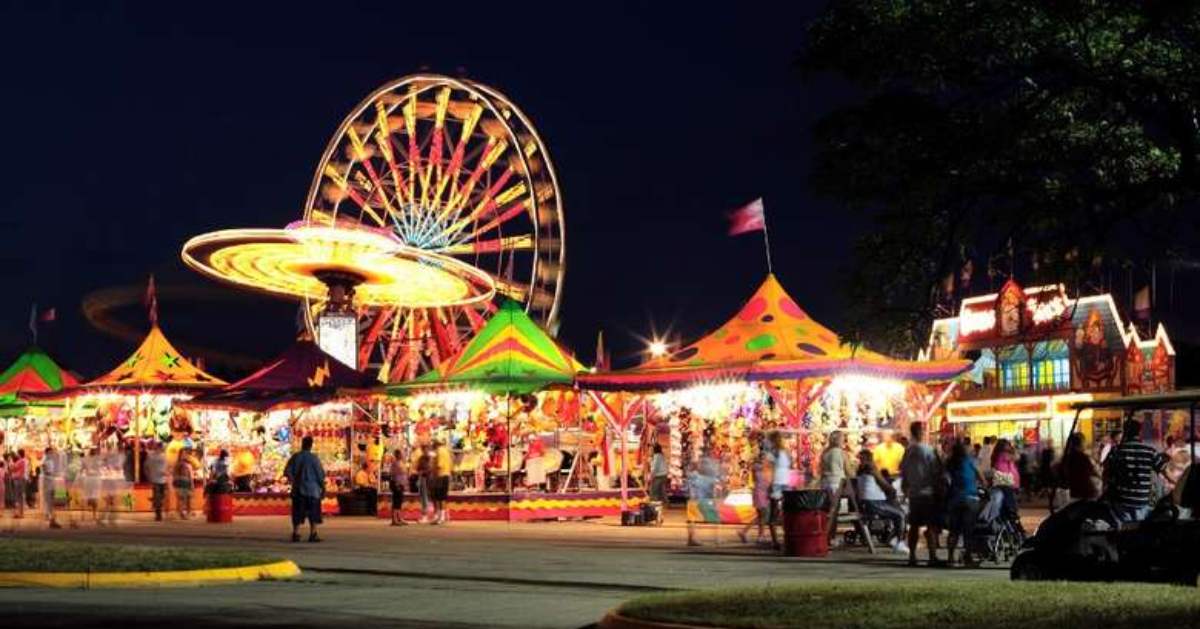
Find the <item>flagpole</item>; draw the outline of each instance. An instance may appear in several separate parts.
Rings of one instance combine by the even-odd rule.
[[[765,206],[763,198],[759,197],[728,215],[731,220],[729,235],[735,236],[752,231],[761,230],[763,234],[766,261],[769,274],[773,274],[773,268],[768,228],[765,213]]]
[[[767,231],[767,203],[762,203],[762,245],[767,251],[767,275],[775,275],[775,270],[771,264],[770,266],[770,236]]]
[[[768,267],[768,273],[773,275],[773,269],[771,255],[771,249],[769,241],[769,235],[766,218],[765,217],[765,208],[764,206],[763,215],[763,233],[767,267]]]

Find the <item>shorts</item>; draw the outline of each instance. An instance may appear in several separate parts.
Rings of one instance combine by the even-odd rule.
[[[933,527],[941,527],[943,523],[943,515],[941,506],[938,501],[931,496],[911,496],[909,502],[908,525],[914,527],[926,526]]]
[[[399,483],[392,482],[391,486],[391,500],[393,509],[400,509],[402,506],[405,493],[403,485],[403,481]]]
[[[950,502],[947,509],[947,524],[950,531],[968,537],[974,529],[979,511],[980,503],[978,499],[961,499]]]
[[[448,497],[450,481],[450,476],[440,476],[431,479],[430,488],[430,495],[432,500],[439,501],[445,501]]]
[[[321,505],[321,497],[315,497],[305,496],[298,494],[291,495],[291,512],[293,526],[299,526],[307,519],[312,525],[321,524],[322,520]]]

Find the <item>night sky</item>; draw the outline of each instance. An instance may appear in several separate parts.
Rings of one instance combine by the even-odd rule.
[[[424,70],[466,76],[501,90],[532,118],[549,149],[563,192],[568,250],[561,339],[589,365],[600,328],[619,366],[636,362],[652,329],[688,340],[714,328],[735,312],[766,272],[759,235],[726,236],[726,213],[758,196],[765,197],[777,276],[805,308],[836,331],[843,322],[839,283],[854,236],[870,226],[869,217],[848,213],[809,192],[810,126],[826,111],[853,98],[853,88],[830,76],[804,81],[794,65],[807,22],[823,3],[805,2],[679,11],[665,3],[594,8],[588,13],[570,3],[505,5],[420,3],[345,4],[182,3],[32,3],[0,9],[0,45],[8,87],[0,105],[5,150],[0,162],[0,270],[7,290],[0,312],[0,360],[5,364],[31,341],[27,325],[31,303],[55,308],[59,321],[42,328],[41,342],[65,365],[89,377],[110,369],[129,353],[148,324],[138,297],[150,272],[159,279],[161,320],[169,336],[190,356],[201,348],[242,357],[241,370],[282,350],[295,336],[295,304],[218,285],[182,267],[179,248],[192,235],[228,227],[279,227],[298,218],[320,153],[346,113],[373,89],[394,78]],[[125,340],[102,333],[86,322],[81,305],[90,294],[125,287],[127,305],[108,316],[130,332]],[[1171,325],[1177,341],[1195,343],[1196,325]],[[218,373],[236,376],[239,368],[217,365]],[[1181,299],[1193,293],[1194,283],[1181,285]]]
[[[807,185],[810,124],[848,89],[833,81],[804,83],[793,65],[814,3],[680,12],[669,6],[613,7],[582,14],[577,8],[485,5],[452,13],[441,3],[322,4],[269,6],[156,3],[62,5],[41,2],[7,10],[0,20],[0,41],[10,90],[0,104],[7,148],[3,162],[3,273],[7,297],[0,311],[0,352],[6,360],[27,345],[30,303],[56,307],[58,322],[42,330],[42,341],[61,362],[89,377],[110,368],[133,348],[131,343],[96,332],[84,319],[80,301],[97,289],[142,285],[150,272],[159,278],[163,327],[177,343],[266,359],[293,338],[295,305],[217,285],[182,267],[179,246],[191,235],[225,227],[280,226],[297,218],[322,149],[346,113],[368,93],[387,80],[424,69],[469,77],[502,90],[533,119],[558,169],[567,219],[568,263],[561,338],[589,364],[601,327],[618,363],[634,361],[652,327],[691,338],[721,324],[755,288],[765,271],[760,237],[727,238],[725,213],[757,196],[765,197],[778,276],[813,315],[835,326],[839,323],[836,283],[857,219],[812,198]],[[115,314],[123,323],[145,329],[145,311],[135,302]],[[186,284],[210,289],[206,298],[172,298],[171,288]]]

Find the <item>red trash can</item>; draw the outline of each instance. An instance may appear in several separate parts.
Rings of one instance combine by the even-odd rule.
[[[207,522],[212,523],[231,523],[233,520],[233,498],[232,494],[226,493],[212,493],[207,496],[206,509]]]
[[[819,557],[826,556],[829,550],[828,539],[828,515],[822,511],[800,511],[800,512],[784,514],[784,551],[787,556],[810,557]]]
[[[824,508],[826,499],[824,492],[819,490],[795,490],[783,492],[782,504],[784,536],[784,554],[788,556],[820,557],[828,554],[828,515]]]

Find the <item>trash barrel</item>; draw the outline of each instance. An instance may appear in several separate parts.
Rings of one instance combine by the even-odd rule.
[[[783,492],[783,506],[784,554],[788,556],[818,557],[828,555],[828,516],[825,510],[826,493],[819,490],[796,490]]]
[[[231,523],[233,520],[233,496],[229,493],[211,493],[207,495],[206,510],[207,522],[212,523]]]

